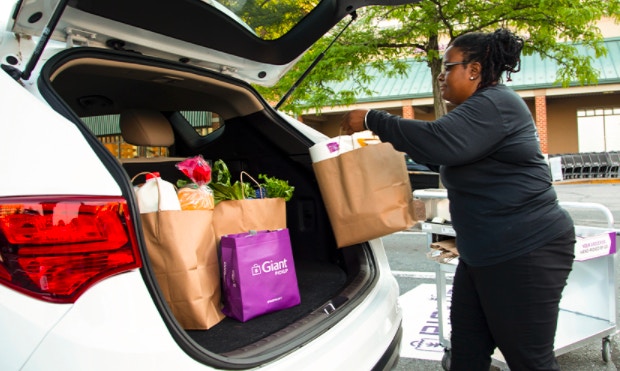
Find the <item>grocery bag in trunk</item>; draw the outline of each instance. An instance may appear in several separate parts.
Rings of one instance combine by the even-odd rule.
[[[288,229],[281,229],[272,231],[253,231],[236,234],[224,235],[221,239],[221,256],[223,287],[223,311],[226,315],[243,322],[264,314],[292,307],[301,303]]]
[[[160,210],[141,214],[144,238],[152,268],[162,293],[176,319],[184,329],[208,329],[220,322],[225,317],[221,310],[221,295],[220,274],[215,235],[213,228],[213,210]]]
[[[154,273],[163,295],[176,319],[184,329],[208,329],[220,322],[224,317],[221,308],[221,293],[219,265],[215,237],[212,226],[213,210],[189,210],[187,211],[163,211],[141,214],[142,222],[147,249]]]
[[[251,230],[274,230],[286,228],[286,210],[285,199],[280,197],[274,198],[265,198],[259,187],[262,197],[254,199],[232,200],[227,200],[221,201],[215,205],[214,212],[214,228],[217,242],[219,243],[220,239],[223,235],[247,232]],[[258,185],[258,183],[248,174],[242,171],[240,179],[243,183],[243,175],[247,176]]]
[[[378,143],[351,150],[313,163],[313,166],[320,190],[335,237],[338,247],[348,246],[384,236],[409,228],[415,224],[413,195],[403,154],[395,150],[390,143]]]
[[[219,202],[215,207],[214,212],[214,228],[217,241],[224,235],[229,234],[246,232],[250,230],[272,230],[286,228],[286,211],[285,200],[282,198],[265,198],[261,199],[229,200]]]

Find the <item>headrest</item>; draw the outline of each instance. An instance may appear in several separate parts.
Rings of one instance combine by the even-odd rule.
[[[137,109],[129,109],[121,112],[120,117],[120,128],[121,134],[126,142],[130,144],[140,146],[163,147],[170,147],[174,142],[174,135],[170,124],[164,115],[156,111]]]

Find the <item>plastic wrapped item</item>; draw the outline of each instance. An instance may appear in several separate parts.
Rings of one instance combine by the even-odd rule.
[[[210,210],[214,208],[214,198],[212,190],[207,185],[199,186],[195,183],[191,183],[178,190],[177,194],[182,210]]]
[[[210,210],[214,208],[214,199],[213,192],[208,186],[211,180],[211,165],[200,155],[186,159],[175,166],[186,175],[192,182],[180,188],[177,193],[178,199],[182,210]]]

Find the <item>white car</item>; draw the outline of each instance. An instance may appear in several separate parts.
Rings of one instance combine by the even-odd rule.
[[[399,292],[380,239],[338,250],[312,168],[308,148],[325,136],[273,109],[248,83],[273,84],[308,47],[337,23],[363,5],[400,2],[385,0],[224,1],[202,0],[20,0],[11,9],[2,1],[0,23],[0,95],[1,99],[0,152],[0,370],[266,370],[390,370],[398,360],[402,315],[397,302]],[[244,323],[227,318],[208,330],[185,330],[177,323],[160,291],[148,259],[131,178],[140,171],[158,171],[172,183],[180,176],[172,160],[200,154],[209,159],[224,159],[233,173],[269,174],[295,185],[294,197],[287,203],[287,216],[301,296],[301,305],[259,317]],[[141,146],[167,147],[167,158],[130,161],[118,158],[93,132],[93,123],[117,120],[126,110],[147,111],[165,118],[172,129],[171,143],[158,142],[158,133],[144,129]],[[207,116],[220,127],[205,135],[194,129],[196,118]]]

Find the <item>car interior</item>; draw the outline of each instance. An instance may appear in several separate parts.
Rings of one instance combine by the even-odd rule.
[[[57,111],[72,120],[81,130],[88,131],[81,118],[118,114],[120,130],[126,142],[140,146],[160,146],[168,148],[168,157],[116,159],[103,146],[93,141],[103,159],[108,158],[108,168],[115,170],[121,163],[124,171],[119,183],[129,184],[132,177],[144,171],[159,171],[166,180],[174,184],[183,174],[174,166],[180,160],[200,154],[206,159],[225,161],[234,177],[244,170],[253,176],[263,173],[286,180],[295,188],[293,198],[285,205],[301,298],[301,305],[256,318],[244,323],[228,318],[208,330],[190,330],[183,332],[207,351],[232,357],[248,357],[267,353],[279,346],[299,346],[304,338],[298,334],[318,334],[344,316],[371,286],[376,275],[373,259],[367,247],[337,249],[312,168],[308,148],[312,143],[279,115],[252,89],[243,82],[180,64],[173,64],[127,52],[117,52],[80,48],[61,53],[48,60],[43,68],[39,82],[41,92]],[[223,122],[220,128],[207,135],[200,135],[182,114],[183,110],[216,112]]]

